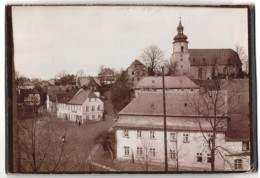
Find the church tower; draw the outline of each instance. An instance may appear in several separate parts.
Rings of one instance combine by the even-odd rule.
[[[178,25],[177,30],[178,34],[173,38],[173,52],[171,60],[173,67],[174,65],[175,75],[189,75],[190,67],[189,57],[188,46],[187,36],[183,34],[184,27],[183,27],[181,22],[181,18],[180,17],[179,26]]]

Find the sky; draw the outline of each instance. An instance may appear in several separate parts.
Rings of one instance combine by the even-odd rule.
[[[120,69],[126,69],[135,59],[139,59],[143,50],[151,45],[156,45],[164,51],[165,59],[169,59],[172,53],[172,46],[173,38],[177,33],[177,28],[180,16],[184,27],[184,34],[188,36],[189,46],[190,49],[216,48],[234,48],[238,43],[248,51],[248,35],[247,12],[247,8],[219,8],[187,7],[153,6],[36,6],[32,7],[28,6],[20,6],[18,7],[13,7],[13,22],[14,50],[15,70],[27,77],[34,78],[39,78],[45,80],[53,78],[58,72],[65,71],[70,74],[74,74],[81,69],[88,75],[97,76],[101,65],[119,70]]]

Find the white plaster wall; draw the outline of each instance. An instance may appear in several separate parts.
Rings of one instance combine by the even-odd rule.
[[[200,132],[186,132],[180,131],[175,133],[177,134],[177,145],[179,152],[179,166],[187,169],[196,170],[200,169],[201,170],[210,170],[210,163],[207,163],[207,153],[210,153],[207,149],[207,145]],[[150,131],[142,131],[143,134],[143,138],[137,138],[137,130],[129,130],[129,137],[123,137],[123,129],[120,130],[116,130],[117,148],[117,159],[132,159],[131,154],[133,152],[135,160],[142,160],[142,158],[136,157],[136,150],[137,146],[147,145],[147,143],[152,147],[156,148],[156,157],[151,159],[151,161],[163,164],[164,160],[164,144],[163,139],[164,141],[163,131],[155,131],[155,139],[150,139],[149,136]],[[176,142],[170,142],[170,132],[167,133],[168,151],[168,156],[169,166],[175,166],[177,160],[171,160],[169,154],[170,149],[176,149]],[[216,153],[216,170],[224,170],[224,161],[220,155]],[[224,137],[225,137],[224,133],[218,133],[217,136],[217,144],[224,144]],[[190,143],[183,143],[183,133],[188,133],[190,138]],[[124,146],[130,146],[130,156],[124,156]],[[203,157],[203,163],[197,162],[197,153],[202,153]]]

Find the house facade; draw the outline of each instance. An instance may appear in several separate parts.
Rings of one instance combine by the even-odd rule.
[[[100,83],[104,85],[108,85],[113,84],[116,82],[116,77],[113,71],[114,70],[112,70],[108,68],[104,68],[104,70],[103,68],[99,74],[98,75],[99,80],[100,78]]]
[[[101,85],[100,81],[98,77],[93,77],[87,76],[89,77],[81,77],[77,78],[77,83],[75,84],[79,87],[81,87],[87,90],[89,90],[93,91],[96,95],[100,96]]]
[[[36,106],[40,105],[41,98],[39,92],[37,90],[33,89],[21,89],[20,92],[19,99],[19,103],[22,104],[29,106]]]
[[[231,49],[189,49],[188,46],[187,36],[183,34],[184,28],[182,25],[181,20],[177,29],[178,34],[174,37],[173,46],[173,52],[171,60],[172,63],[175,67],[175,71],[176,75],[187,75],[193,79],[206,80],[210,80],[216,77],[221,78],[231,77],[234,78],[238,77],[240,71],[242,71],[242,64],[237,53]]]
[[[176,168],[178,163],[179,169],[194,171],[210,171],[211,165],[211,154],[208,146],[213,135],[213,131],[209,121],[212,121],[213,117],[205,115],[195,111],[192,105],[197,102],[196,97],[201,95],[201,93],[184,93],[166,93],[166,108],[167,130],[167,150],[168,166]],[[114,127],[117,141],[116,150],[116,157],[120,160],[130,160],[144,162],[148,161],[151,164],[164,164],[164,141],[163,120],[162,93],[154,92],[143,92],[121,111],[119,113],[119,118]],[[244,139],[236,136],[232,133],[235,128],[237,133],[240,127],[227,116],[223,117],[221,112],[215,117],[219,123],[216,129],[216,146],[226,148],[216,151],[215,158],[215,171],[231,170],[236,171],[249,170],[250,166],[249,147],[245,144],[248,144],[249,132],[243,135],[248,138]],[[227,92],[223,91],[222,94],[224,100],[227,96]],[[226,113],[226,105],[221,108]]]
[[[138,60],[135,60],[127,69],[127,73],[126,71],[128,82],[131,85],[129,86],[135,87],[140,80],[144,77],[148,75],[148,71],[147,67]]]
[[[104,103],[100,100],[98,96],[93,93],[92,91],[86,90],[82,90],[78,92],[68,101],[69,100],[64,100],[58,103],[58,109],[57,116],[71,121],[85,123],[83,122],[95,121],[99,121],[103,120],[104,108]]]

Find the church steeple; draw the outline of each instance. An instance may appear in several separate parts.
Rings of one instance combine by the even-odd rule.
[[[181,21],[181,17],[178,19],[180,19],[179,22],[179,27],[178,25],[177,30],[178,34],[174,37],[174,42],[186,42],[187,40],[187,36],[183,34],[184,28],[182,25]]]

